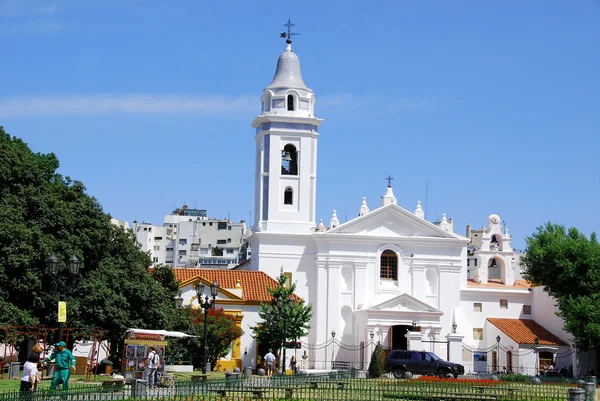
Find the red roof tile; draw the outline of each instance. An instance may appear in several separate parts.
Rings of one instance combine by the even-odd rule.
[[[220,287],[226,290],[236,290],[236,281],[239,280],[242,290],[242,299],[249,301],[269,302],[272,299],[266,287],[274,288],[278,286],[278,282],[261,271],[234,270],[212,269],[184,268],[173,268],[176,280],[183,282],[197,277],[201,277],[211,282],[215,280],[219,283]],[[301,298],[296,296],[297,300]]]
[[[536,336],[539,341],[539,345],[562,346],[567,345],[566,343],[533,320],[527,319],[495,318],[488,318],[486,319],[510,338],[519,344],[534,344]]]

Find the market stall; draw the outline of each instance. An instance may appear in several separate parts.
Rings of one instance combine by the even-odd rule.
[[[124,376],[127,381],[138,379],[142,379],[149,347],[154,347],[160,359],[157,371],[157,383],[165,372],[165,349],[167,344],[166,337],[172,337],[177,338],[194,337],[183,332],[160,330],[134,329],[127,330],[123,353],[123,364]]]

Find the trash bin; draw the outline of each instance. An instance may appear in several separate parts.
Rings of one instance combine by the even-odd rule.
[[[251,378],[252,376],[252,368],[250,367],[245,367],[244,370],[244,378],[247,379]]]
[[[20,378],[20,362],[12,362],[10,363],[9,372],[9,379],[13,379]]]
[[[145,380],[141,379],[137,379],[132,382],[132,397],[139,398],[145,397],[147,392],[147,384]]]

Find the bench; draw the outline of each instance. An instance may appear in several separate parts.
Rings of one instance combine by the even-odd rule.
[[[219,395],[223,397],[226,397],[229,392],[229,394],[234,393],[251,393],[257,397],[258,399],[262,399],[267,389],[268,388],[252,388],[248,389],[213,389],[209,391],[215,392]]]
[[[196,374],[198,375],[193,375],[191,376],[191,380],[192,382],[201,381],[207,381],[208,379],[208,375],[206,374]]]
[[[105,380],[107,381],[102,381],[102,389],[107,391],[111,391],[120,390],[124,389],[125,381],[126,380]]]
[[[350,368],[350,362],[346,361],[333,361],[332,365],[332,369],[337,370],[349,370]]]
[[[337,389],[342,390],[345,388],[345,382],[337,382]],[[318,387],[318,382],[310,382],[309,387],[312,389],[317,389]]]

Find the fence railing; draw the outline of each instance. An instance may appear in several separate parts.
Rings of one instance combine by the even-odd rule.
[[[9,392],[0,394],[0,401],[113,401],[122,400],[187,401],[227,399],[233,401],[253,399],[272,400],[292,399],[303,400],[328,401],[357,400],[367,401],[420,400],[479,400],[516,401],[568,401],[568,389],[577,389],[577,383],[567,383],[537,384],[526,382],[505,382],[487,379],[477,380],[425,378],[409,380],[352,378],[354,371],[341,371],[315,375],[276,376],[270,379],[256,376],[246,379],[218,379],[202,381],[176,381],[173,387],[156,389],[148,388],[143,381],[134,381],[132,385],[119,388],[98,386],[72,387],[65,391],[40,390],[32,393]],[[595,381],[591,388],[597,387]]]

